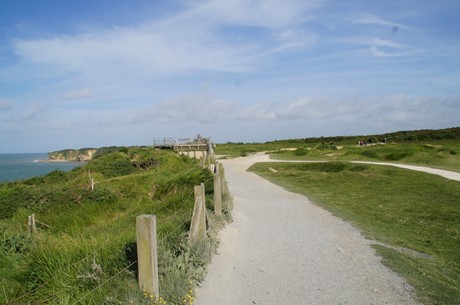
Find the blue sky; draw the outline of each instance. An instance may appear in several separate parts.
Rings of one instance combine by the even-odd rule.
[[[460,126],[460,0],[418,1],[389,1],[289,0],[277,1],[235,0],[201,1],[86,0],[72,1],[50,0],[0,0],[0,153],[48,151],[71,148],[150,144],[153,137],[189,137],[199,133],[213,138],[216,142],[241,141],[247,142],[318,136],[371,134],[401,130],[446,128]]]

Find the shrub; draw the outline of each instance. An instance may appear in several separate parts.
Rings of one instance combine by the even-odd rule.
[[[316,163],[312,163],[302,164],[300,168],[300,169],[304,171],[323,172],[339,172],[343,171],[346,167],[346,165],[342,162],[320,162]]]
[[[352,166],[349,170],[353,172],[361,172],[366,170],[369,169],[369,166],[365,165],[355,165],[353,166]]]
[[[365,150],[361,152],[361,155],[367,157],[377,159],[379,158],[376,152],[371,150]]]
[[[378,143],[378,139],[376,137],[372,137],[368,139],[367,142],[368,143]]]
[[[385,160],[390,161],[397,161],[403,159],[412,155],[411,153],[407,152],[396,152],[388,154],[384,157]]]
[[[99,172],[106,177],[116,177],[131,174],[138,170],[135,168],[127,155],[123,153],[108,153],[100,156],[92,160],[87,166],[88,170]]]
[[[309,151],[303,148],[298,148],[297,150],[293,151],[293,154],[297,156],[303,156],[307,154],[308,152]]]

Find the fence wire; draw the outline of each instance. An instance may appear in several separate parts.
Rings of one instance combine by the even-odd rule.
[[[103,282],[99,285],[78,299],[75,303],[78,303],[94,292],[98,289],[124,272],[138,262],[135,260],[126,267],[119,271],[111,277]],[[30,291],[4,304],[7,305],[11,305],[15,304],[19,301],[32,294],[39,289],[45,286],[58,276],[56,275],[49,279],[45,282],[36,287]],[[172,219],[178,215],[185,210],[189,201],[194,194],[194,189],[189,194],[187,198],[183,201],[180,209],[175,212],[172,216],[165,218],[165,222]],[[166,239],[173,235],[177,230],[184,227],[186,223],[191,220],[187,219],[186,220],[162,237],[162,239]],[[92,253],[73,263],[75,265],[91,257],[95,257],[96,253]],[[202,183],[205,184],[212,180],[215,177],[211,176]],[[54,304],[54,303],[59,297],[52,299],[50,304]],[[39,303],[47,302],[49,299],[45,299]]]

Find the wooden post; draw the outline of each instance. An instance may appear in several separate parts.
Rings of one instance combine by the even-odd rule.
[[[212,157],[210,153],[208,151],[207,154],[207,165],[208,169],[212,172]]]
[[[222,194],[223,195],[227,194],[227,190],[225,178],[225,171],[223,166],[220,162],[218,166],[218,171],[220,175],[221,186],[221,190]]]
[[[221,187],[221,183],[219,171],[216,171],[213,178],[214,192],[213,196],[214,206],[214,210],[215,214],[218,218],[222,216],[222,200]]]
[[[33,214],[30,216],[28,216],[28,225],[30,234],[35,234],[36,232],[36,226],[35,215]]]
[[[204,185],[203,183],[199,186],[195,186],[194,189],[195,199],[195,203],[192,218],[191,226],[189,236],[189,242],[193,242],[197,240],[206,240],[206,213],[205,200]]]
[[[94,191],[94,178],[91,178],[91,191]]]
[[[154,295],[155,299],[158,300],[159,298],[158,269],[158,260],[156,226],[156,215],[141,215],[136,218],[136,236],[137,246],[138,264],[139,284],[140,290],[145,290]]]

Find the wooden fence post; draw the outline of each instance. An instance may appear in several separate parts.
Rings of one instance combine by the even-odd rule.
[[[207,156],[207,166],[208,168],[212,173],[213,157],[211,153],[208,153]]]
[[[218,171],[220,175],[221,188],[221,192],[223,196],[224,195],[227,194],[227,189],[225,177],[225,171],[223,165],[224,164],[219,163],[218,167]]]
[[[215,215],[219,217],[222,216],[222,200],[221,187],[221,183],[219,171],[216,171],[214,174],[213,180],[214,192],[213,196],[214,206],[214,211]],[[218,164],[214,165],[217,166],[217,165]]]
[[[35,215],[33,214],[30,216],[28,216],[28,225],[30,234],[32,234],[32,235],[36,233],[36,226]]]
[[[136,217],[136,234],[137,248],[138,264],[139,284],[140,290],[145,290],[154,295],[155,300],[159,299],[158,268],[157,236],[156,229],[156,215],[141,215]]]
[[[189,241],[193,242],[197,240],[206,240],[206,213],[205,200],[204,185],[202,182],[201,185],[194,187],[195,202],[190,230],[189,237]]]

